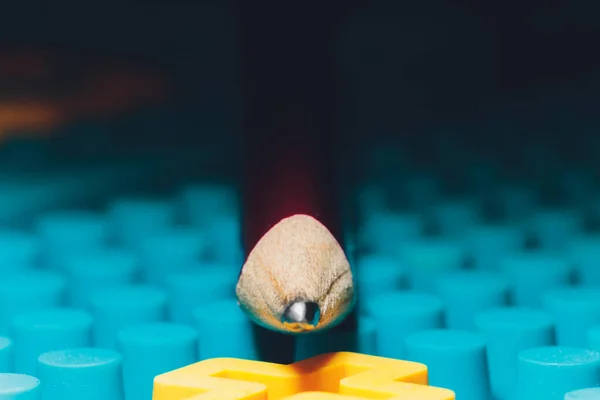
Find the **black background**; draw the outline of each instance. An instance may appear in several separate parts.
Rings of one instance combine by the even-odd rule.
[[[431,0],[416,2],[388,1],[306,2],[286,2],[285,7],[273,1],[240,2],[232,0],[210,1],[76,1],[46,2],[30,0],[3,4],[0,19],[0,39],[5,43],[42,43],[58,47],[123,54],[155,62],[169,72],[193,103],[193,109],[212,125],[230,129],[240,105],[243,57],[259,57],[263,65],[280,66],[280,76],[293,76],[311,71],[311,67],[329,62],[320,50],[328,39],[317,25],[325,26],[328,18],[339,34],[337,60],[343,87],[337,88],[338,100],[347,112],[348,126],[361,132],[374,128],[393,132],[420,119],[452,118],[459,114],[472,113],[500,104],[525,107],[539,103],[541,98],[575,93],[596,96],[598,73],[597,40],[600,36],[599,9],[592,1],[575,2],[557,1],[512,1],[494,2]],[[250,56],[242,41],[253,30],[272,40],[262,46],[289,42],[291,33],[296,33],[295,62],[284,65],[278,52],[259,52]],[[317,72],[311,78],[325,80],[326,73]],[[264,79],[265,87],[276,81]]]

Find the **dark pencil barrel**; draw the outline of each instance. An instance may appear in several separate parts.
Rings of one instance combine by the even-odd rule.
[[[248,2],[242,4],[241,31],[244,101],[244,170],[245,180],[243,201],[244,205],[243,238],[245,251],[249,252],[266,231],[283,218],[296,214],[309,214],[324,224],[342,244],[342,238],[334,175],[336,128],[336,95],[339,76],[336,70],[335,55],[335,11],[333,6],[321,4],[311,8],[310,3],[299,3],[295,8],[273,2]],[[257,341],[264,359],[277,362],[292,362],[294,343],[293,337],[272,332],[256,327]]]

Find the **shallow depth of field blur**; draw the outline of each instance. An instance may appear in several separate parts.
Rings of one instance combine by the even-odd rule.
[[[55,345],[116,349],[126,355],[124,387],[128,400],[150,398],[152,376],[201,359],[224,356],[256,358],[247,321],[239,314],[232,290],[244,257],[239,238],[241,218],[239,194],[245,95],[241,79],[243,69],[239,10],[236,1],[155,1],[122,4],[114,0],[81,4],[72,0],[52,7],[33,1],[4,6],[0,20],[0,351],[0,373],[10,371],[57,378],[52,359],[36,370],[38,353]],[[374,0],[341,6],[335,46],[336,73],[341,83],[332,114],[339,125],[335,158],[347,250],[358,277],[359,342],[357,352],[410,359],[404,341],[412,326],[408,320],[397,326],[379,311],[400,308],[375,297],[419,291],[437,307],[427,328],[474,332],[476,314],[488,306],[519,306],[557,314],[556,340],[538,343],[600,350],[600,316],[583,311],[579,319],[545,303],[558,287],[567,286],[588,302],[580,288],[599,286],[600,230],[600,61],[594,53],[600,30],[593,5],[508,1],[497,5],[439,0],[408,2]],[[165,321],[200,331],[192,349],[180,357],[166,352],[148,364],[131,343],[159,330],[125,331],[132,342],[118,336],[122,329]],[[43,336],[32,317],[15,328],[16,317],[50,307],[74,307],[91,315],[80,338],[68,343]],[[431,384],[450,387],[475,400],[507,389],[498,381],[503,369],[491,369],[478,358],[470,386],[431,363]],[[344,349],[344,340],[325,336],[297,341],[297,359],[330,350]],[[105,384],[89,381],[96,394],[112,399],[121,387],[114,376],[105,376]],[[557,381],[556,391],[576,389],[567,378]],[[600,386],[600,357],[595,378],[580,384]],[[264,65],[277,61],[278,51],[265,55]],[[498,296],[485,297],[473,287],[488,288]],[[9,360],[5,337],[16,344]],[[61,397],[46,386],[46,400]],[[132,289],[133,282],[145,286],[142,292]]]

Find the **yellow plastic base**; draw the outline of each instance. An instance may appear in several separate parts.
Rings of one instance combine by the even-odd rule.
[[[427,367],[418,363],[345,352],[325,354],[289,365],[283,365],[263,362],[224,358],[206,360],[157,376],[154,382],[153,400],[339,400],[377,399],[400,400],[455,400],[455,394],[451,390],[428,386]]]

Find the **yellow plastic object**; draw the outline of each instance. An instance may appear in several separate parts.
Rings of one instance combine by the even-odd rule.
[[[455,400],[455,394],[451,390],[428,386],[426,366],[418,363],[345,352],[325,354],[289,365],[284,365],[262,362],[223,358],[206,360],[157,376],[154,381],[153,400],[356,400],[377,399],[400,400]]]

